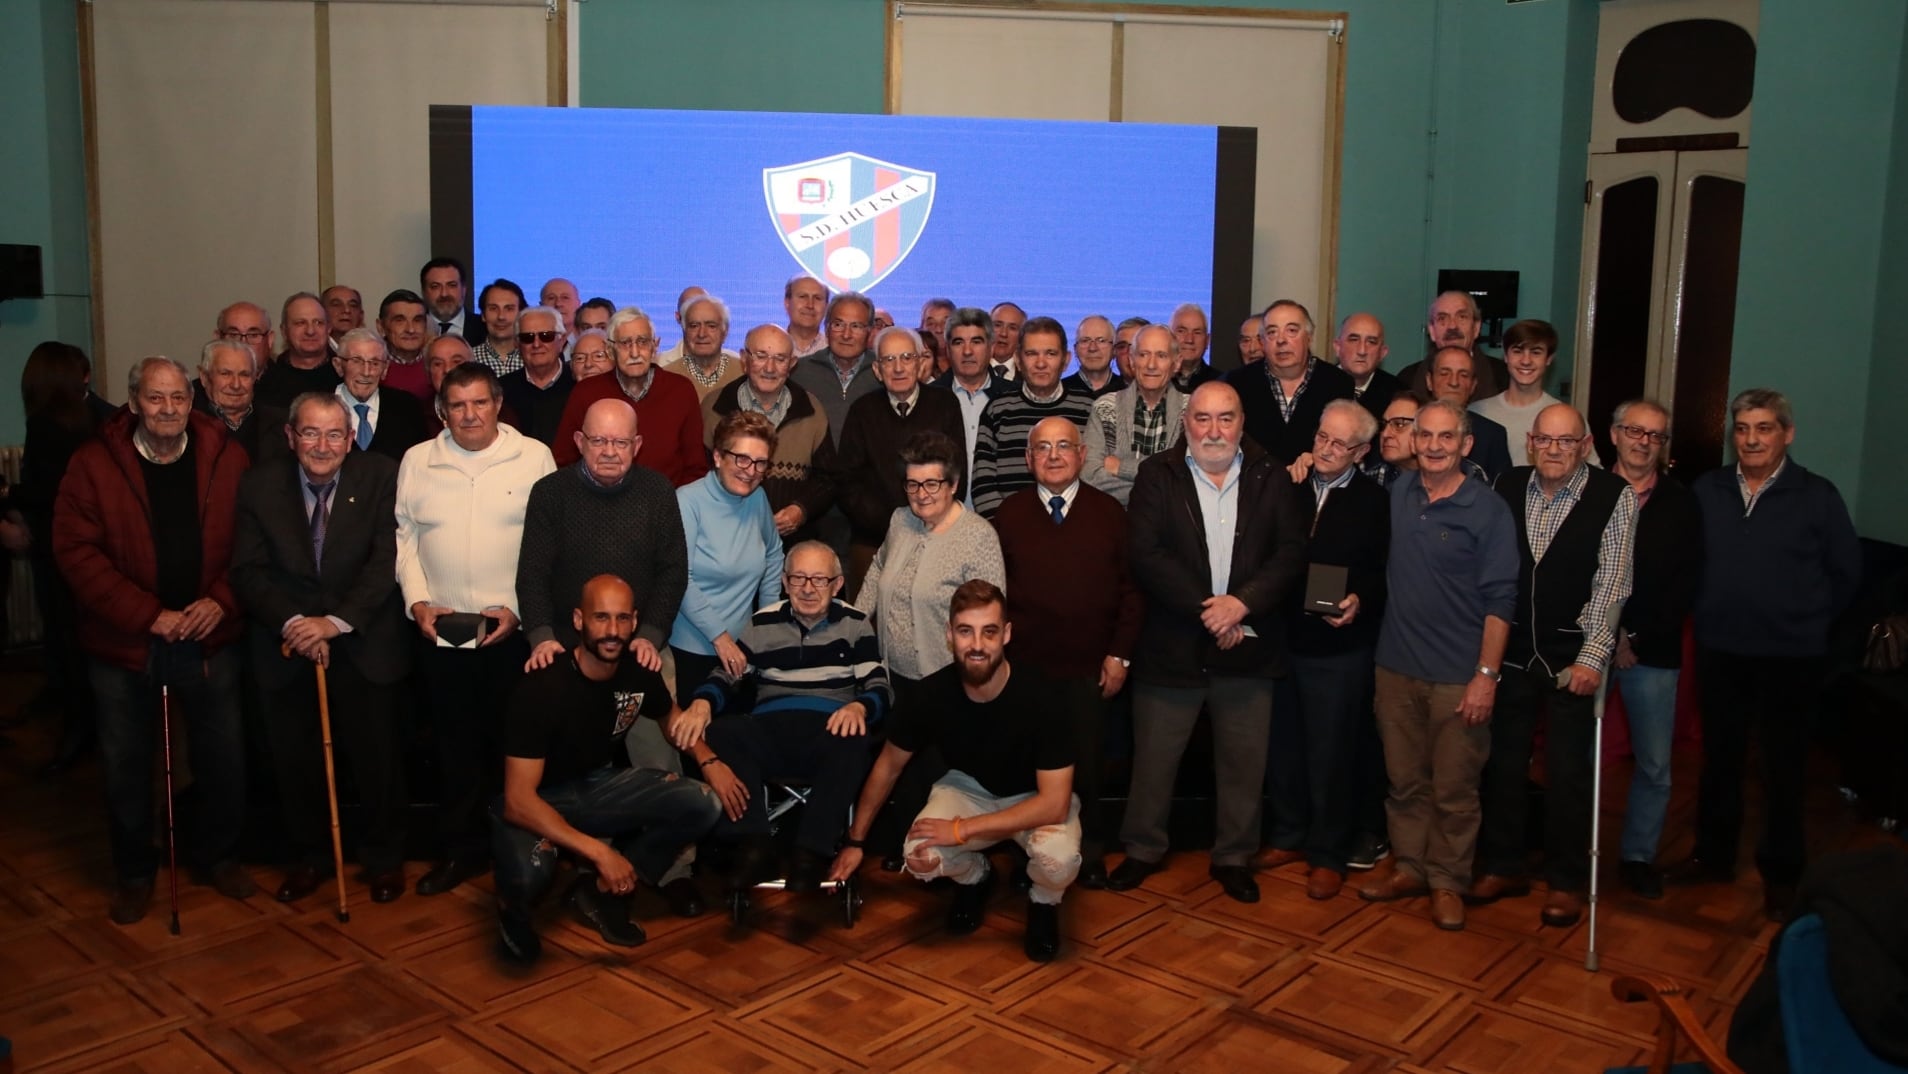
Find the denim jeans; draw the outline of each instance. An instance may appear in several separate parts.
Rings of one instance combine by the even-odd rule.
[[[632,865],[639,878],[658,887],[681,849],[708,832],[720,814],[720,802],[708,785],[653,769],[603,767],[567,783],[539,789],[538,795],[578,831],[609,841]],[[549,883],[557,865],[557,848],[538,834],[504,821],[502,796],[495,798],[489,810],[498,899],[511,906],[526,910]]]
[[[155,643],[146,669],[136,671],[90,658],[87,665],[98,718],[99,745],[109,813],[109,832],[115,874],[121,885],[151,880],[160,863],[154,846],[153,759],[161,744],[160,683],[170,687],[171,729],[190,751],[195,810],[180,835],[181,856],[194,866],[207,867],[232,859],[243,827],[245,803],[245,757],[240,705],[238,649],[229,646],[208,660],[198,659],[191,649]]]
[[[1624,700],[1635,764],[1629,789],[1620,852],[1621,861],[1654,863],[1671,793],[1671,766],[1679,669],[1639,665],[1614,672],[1615,682]]]

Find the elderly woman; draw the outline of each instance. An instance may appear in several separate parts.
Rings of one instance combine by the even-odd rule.
[[[918,681],[953,662],[946,641],[949,602],[956,587],[976,577],[1004,587],[1006,570],[993,526],[961,504],[956,495],[963,475],[964,449],[940,432],[922,432],[911,437],[900,450],[907,507],[896,509],[857,598],[858,605],[876,619],[882,649],[900,704],[905,704]]]
[[[720,664],[733,676],[741,676],[747,662],[736,640],[756,610],[779,599],[784,550],[766,494],[761,487],[777,444],[777,431],[762,414],[740,410],[721,420],[714,438],[714,470],[677,491],[689,556],[689,581],[670,637],[677,697],[687,697]]]

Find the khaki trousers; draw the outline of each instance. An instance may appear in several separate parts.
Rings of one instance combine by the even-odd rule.
[[[1380,666],[1376,670],[1375,712],[1389,783],[1387,810],[1389,833],[1397,868],[1425,880],[1431,888],[1466,892],[1471,884],[1471,864],[1480,822],[1479,783],[1490,748],[1489,723],[1468,727],[1455,711],[1466,688],[1462,685],[1434,683],[1405,676]]]

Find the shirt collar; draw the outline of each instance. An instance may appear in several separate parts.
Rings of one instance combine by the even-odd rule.
[[[1328,480],[1322,480],[1315,472],[1312,476],[1312,481],[1315,493],[1321,493],[1340,488],[1350,483],[1357,474],[1358,468],[1354,465],[1348,466],[1335,478]]]
[[[906,404],[911,411],[916,407],[920,393],[920,386],[918,382],[906,398],[898,399],[888,392],[889,403],[891,407],[897,407],[901,404]]]
[[[1579,497],[1587,479],[1589,468],[1587,462],[1580,462],[1576,468],[1555,495],[1547,498],[1553,503],[1568,499],[1573,501]],[[1544,496],[1537,471],[1533,468],[1527,487],[1529,492],[1541,498]]]
[[[1059,401],[1064,395],[1066,390],[1064,384],[1057,383],[1052,393],[1044,397],[1035,395],[1023,382],[1021,389],[1021,393],[1026,400],[1039,404],[1049,404]]]
[[[1783,459],[1758,488],[1758,492],[1772,484],[1785,472],[1789,457],[1785,455]],[[1739,487],[1747,488],[1747,479],[1742,469],[1739,461],[1734,469]]]

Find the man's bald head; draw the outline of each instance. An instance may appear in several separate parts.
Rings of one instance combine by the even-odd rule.
[[[608,398],[594,402],[587,408],[581,425],[586,435],[595,436],[633,438],[636,434],[638,426],[637,415],[628,401],[618,398]]]
[[[634,596],[632,587],[620,577],[613,574],[605,573],[593,576],[584,583],[579,606],[585,611],[602,606],[634,608]]]

